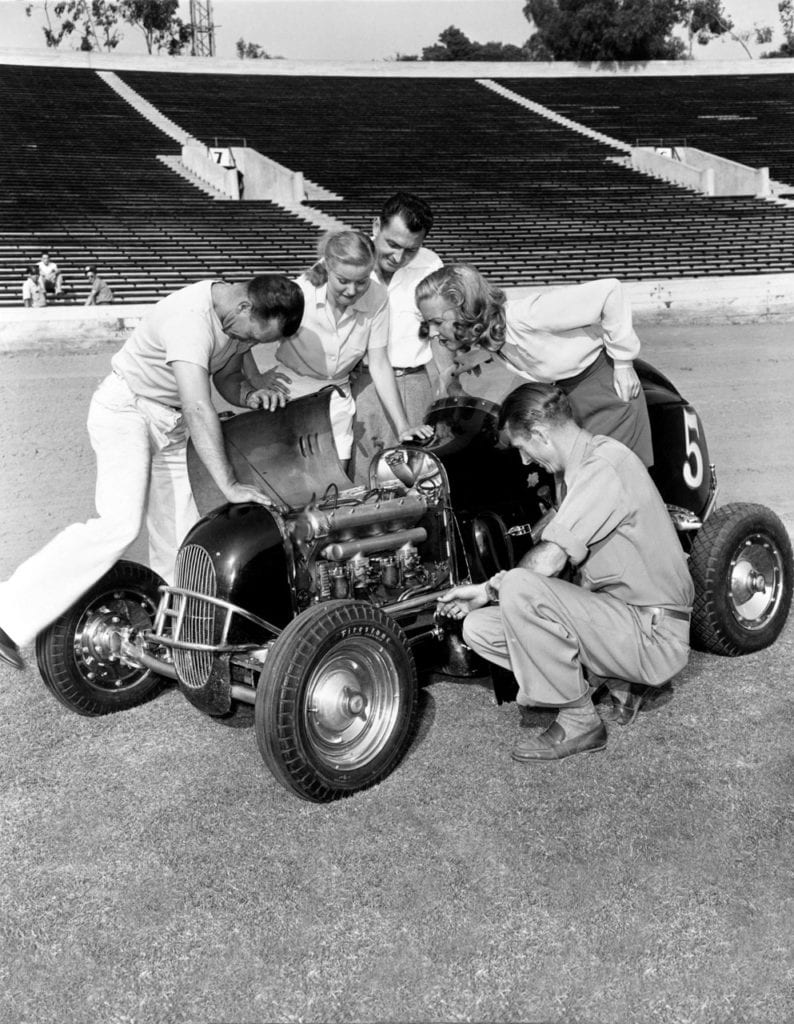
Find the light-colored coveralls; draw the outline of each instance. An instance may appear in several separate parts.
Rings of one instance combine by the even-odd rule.
[[[21,564],[9,580],[0,585],[0,623],[19,645],[24,644],[58,617],[111,567],[138,536],[145,514],[151,567],[171,583],[178,546],[198,517],[187,474],[186,457],[187,433],[180,406],[181,401],[171,363],[178,360],[199,364],[213,374],[237,351],[237,342],[224,333],[212,302],[212,280],[206,280],[181,289],[160,301],[148,312],[111,363],[113,371],[98,387],[90,404],[87,426],[97,462],[96,500],[97,518],[67,527],[38,552]]]
[[[648,685],[661,685],[685,667],[689,654],[689,622],[665,613],[665,609],[689,612],[695,593],[681,545],[659,494],[640,460],[622,444],[612,439],[581,432],[564,473],[565,495],[555,516],[545,528],[541,540],[557,543],[580,570],[581,585],[520,568],[512,569],[500,580],[499,603],[471,612],[464,621],[463,636],[466,643],[485,658],[513,671],[519,684],[519,704],[561,707],[577,701],[589,691],[583,669],[595,675]]]
[[[433,359],[429,340],[419,337],[421,318],[415,302],[415,289],[419,282],[442,265],[441,259],[430,249],[421,247],[412,260],[396,270],[387,284],[389,309],[389,331],[388,352],[389,362],[395,370],[396,383],[410,424],[421,424],[432,399],[432,383],[428,368],[432,369]],[[389,421],[368,370],[362,366],[353,379],[352,392],[356,407],[352,474],[365,480],[369,462],[376,452],[397,443],[398,439],[394,426]],[[376,267],[371,274],[373,280],[382,283]]]

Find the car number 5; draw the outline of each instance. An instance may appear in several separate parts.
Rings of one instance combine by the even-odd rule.
[[[704,469],[704,459],[699,443],[699,427],[696,414],[691,410],[684,410],[685,447],[686,457],[683,467],[683,478],[688,487],[694,490],[698,488],[703,481]]]

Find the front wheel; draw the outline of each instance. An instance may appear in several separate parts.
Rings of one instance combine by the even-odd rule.
[[[81,715],[98,716],[136,706],[154,694],[162,685],[163,679],[149,669],[120,662],[117,652],[120,640],[131,632],[152,628],[159,598],[158,588],[165,583],[156,573],[138,563],[120,560],[77,601],[36,638],[36,656],[39,670],[46,685],[61,703]]]
[[[763,649],[775,641],[785,625],[792,598],[792,546],[784,525],[776,514],[764,506],[756,504],[734,503],[716,509],[696,535],[690,555],[690,569],[696,593],[692,619],[692,643],[700,649],[723,655],[735,656]]]
[[[411,739],[417,713],[418,685],[415,664],[404,633],[397,623],[375,607],[364,602],[337,600],[310,607],[292,622],[271,646],[257,688],[255,710],[255,732],[263,759],[279,782],[304,800],[325,803],[349,795],[383,779],[399,763]]]

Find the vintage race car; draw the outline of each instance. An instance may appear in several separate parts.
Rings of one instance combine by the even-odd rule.
[[[99,715],[140,704],[170,679],[193,705],[211,716],[228,716],[243,704],[254,705],[254,727],[261,755],[276,778],[299,798],[324,803],[380,781],[399,764],[417,725],[418,668],[455,675],[486,674],[460,639],[460,624],[436,615],[437,597],[458,582],[482,580],[515,564],[536,540],[553,508],[553,482],[499,443],[497,403],[469,395],[439,399],[426,414],[435,434],[427,445],[403,444],[379,453],[370,464],[368,483],[354,487],[337,461],[328,414],[328,392],[293,402],[277,413],[247,411],[224,423],[227,450],[240,480],[261,486],[279,506],[277,512],[256,504],[226,505],[193,452],[188,452],[191,481],[203,517],[187,536],[179,551],[175,583],[170,587],[144,566],[122,560],[37,639],[36,655],[43,680],[61,702],[80,714]],[[697,592],[692,623],[692,644],[720,655],[737,655],[767,647],[785,625],[792,597],[792,547],[782,521],[763,505],[738,503],[716,508],[716,481],[699,415],[660,372],[637,362],[651,417],[656,464],[652,472],[688,557]]]

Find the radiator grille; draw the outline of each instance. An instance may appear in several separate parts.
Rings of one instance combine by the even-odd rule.
[[[187,545],[181,549],[178,555],[176,569],[176,586],[210,597],[216,597],[216,578],[214,566],[206,550],[198,545]],[[182,642],[210,645],[215,642],[215,623],[216,609],[214,605],[197,597],[180,595],[178,611],[182,622],[179,638]],[[183,650],[177,648],[174,652],[175,667],[182,683],[191,688],[200,689],[209,681],[214,657],[212,652]]]

